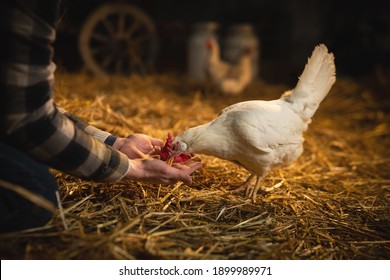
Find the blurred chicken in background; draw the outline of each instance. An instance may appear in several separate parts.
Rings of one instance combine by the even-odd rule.
[[[249,48],[245,49],[239,60],[236,64],[231,64],[221,59],[219,43],[215,39],[209,38],[206,43],[207,47],[210,51],[210,53],[206,61],[205,69],[208,79],[213,87],[220,92],[227,95],[240,95],[246,87],[252,80],[252,64],[251,60],[252,50]]]

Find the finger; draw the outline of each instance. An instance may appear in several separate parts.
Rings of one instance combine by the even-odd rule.
[[[155,155],[160,154],[161,148],[160,146],[154,146],[150,144],[146,146],[143,146],[142,148],[143,152],[149,155]]]
[[[188,185],[192,183],[192,179],[190,175],[191,174],[186,171],[182,170],[169,166],[169,167],[166,171],[166,175],[161,178],[163,178],[170,181],[170,184],[177,183],[175,182],[181,181],[186,184]]]
[[[148,155],[150,156],[150,158],[158,160],[161,160],[161,156],[158,154],[155,155],[153,154]]]
[[[182,181],[184,184],[191,185],[192,181],[191,175],[190,177],[188,174],[184,173],[181,172],[179,175],[179,181]]]
[[[168,185],[172,185],[180,181],[181,181],[186,184],[191,184],[192,182],[192,181],[191,177],[184,173],[183,174],[175,173],[176,174],[171,174],[171,176],[167,177],[161,177],[155,182],[158,183],[166,184]]]
[[[189,168],[185,171],[187,174],[191,174],[198,169],[202,167],[202,163],[198,162],[193,163],[195,164],[188,165]]]
[[[171,166],[177,169],[183,170],[188,169],[188,165],[184,163],[173,163]]]
[[[185,167],[185,169],[191,168],[195,168],[195,170],[201,167],[202,166],[202,162],[198,161],[186,161],[188,162],[178,163],[181,167]]]
[[[146,153],[135,147],[134,148],[134,152],[136,155],[136,157],[141,158],[147,158],[147,153]]]
[[[151,144],[154,146],[160,146],[160,147],[164,146],[164,141],[162,141],[162,140],[150,137]]]
[[[197,157],[194,157],[190,159],[190,161],[201,162],[201,158]]]
[[[160,155],[161,151],[161,147],[157,146],[154,146],[153,149],[148,154],[152,156],[159,155]]]
[[[185,164],[177,164],[177,163],[171,166],[173,167],[180,170],[185,172],[186,174],[190,174],[194,172],[195,170],[199,169],[202,165],[202,163],[198,162],[191,162],[193,163]]]
[[[171,179],[164,178],[160,178],[159,180],[154,183],[160,183],[168,185],[175,184],[173,183],[177,182]]]
[[[155,151],[160,153],[161,151],[161,147],[159,146],[154,146],[154,149]]]
[[[192,158],[184,162],[183,162],[177,164],[185,165],[189,166],[195,163],[197,163],[201,162],[201,159],[199,158]]]

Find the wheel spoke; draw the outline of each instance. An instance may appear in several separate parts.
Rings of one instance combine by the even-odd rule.
[[[114,59],[113,55],[107,55],[102,61],[103,68],[107,69],[110,64]]]
[[[149,38],[150,38],[150,34],[146,33],[142,34],[141,34],[136,37],[130,38],[128,38],[129,41],[127,42],[134,44],[140,45],[140,43],[141,43]]]
[[[102,22],[106,29],[109,33],[111,36],[111,37],[115,34],[115,30],[112,24],[108,18],[104,18],[102,21]]]
[[[119,56],[118,56],[115,62],[115,73],[120,74],[122,72],[124,61],[124,57],[125,56],[121,55]]]
[[[136,72],[140,70],[139,68],[144,68],[145,65],[141,56],[138,48],[129,48],[128,53],[129,57],[129,61],[130,69],[132,72]]]
[[[114,72],[118,74],[122,74],[123,73],[122,70],[124,70],[124,66],[125,58],[127,53],[128,52],[124,50],[121,52],[116,54],[114,64]]]
[[[129,68],[131,72],[134,72],[135,68],[135,65],[134,65],[137,58],[136,59],[136,55],[135,55],[133,50],[131,49],[128,50],[129,60],[128,59],[129,63]]]
[[[134,22],[129,28],[126,33],[125,38],[129,38],[128,39],[132,37],[133,35],[141,26],[139,22]]]
[[[92,39],[102,42],[107,42],[110,38],[103,34],[95,32],[95,34],[94,32],[91,36]]]
[[[109,46],[105,45],[101,45],[103,46],[95,47],[91,48],[91,53],[94,55],[101,53],[105,51],[108,51],[110,49]]]
[[[118,33],[117,31],[118,35],[126,34],[125,33],[125,20],[126,18],[124,13],[120,13],[118,16]]]

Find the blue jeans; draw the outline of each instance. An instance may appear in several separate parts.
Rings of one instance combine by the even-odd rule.
[[[6,144],[0,142],[0,179],[22,187],[43,197],[57,205],[55,193],[58,187],[56,180],[50,173],[48,167],[34,160],[30,157],[22,152]],[[47,210],[40,207],[12,191],[2,187],[0,182],[0,232],[7,232],[21,230],[41,226],[47,223],[52,218],[52,213]]]

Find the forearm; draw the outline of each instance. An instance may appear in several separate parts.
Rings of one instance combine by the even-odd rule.
[[[81,119],[62,108],[58,107],[57,107],[59,111],[60,112],[73,122],[74,122],[76,126],[92,136],[101,142],[110,146],[113,146],[116,141],[118,137],[91,125],[87,122]]]

